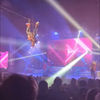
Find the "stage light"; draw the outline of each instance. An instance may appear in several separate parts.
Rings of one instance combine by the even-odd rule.
[[[54,35],[58,35],[58,32],[54,32]]]
[[[59,71],[55,74],[46,80],[47,81],[49,86],[53,83],[54,79],[59,76],[60,78],[62,76],[67,72],[76,64],[78,63],[76,62],[79,62],[88,52],[87,51],[80,56],[67,65],[64,67]]]
[[[51,32],[51,38],[54,40],[58,40],[59,38],[59,33],[57,32]]]
[[[83,37],[83,33],[80,29],[78,32],[78,38],[81,37]]]
[[[81,33],[83,31],[79,30],[78,33]]]
[[[39,34],[36,34],[36,37],[39,37]]]
[[[40,41],[39,41],[36,43],[40,44]]]
[[[36,50],[36,48],[31,46],[28,51],[29,54],[33,54]]]
[[[78,39],[80,37],[81,31],[79,31],[77,37]]]
[[[79,24],[66,10],[61,6],[60,5],[57,1],[53,0],[45,0],[54,7],[59,13],[73,25],[76,29],[81,30],[83,34],[91,40],[94,45],[98,48],[100,48],[100,45],[87,33]]]

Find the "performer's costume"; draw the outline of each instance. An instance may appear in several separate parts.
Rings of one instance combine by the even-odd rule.
[[[31,32],[31,26],[30,19],[27,24],[26,22],[27,29],[26,27],[26,32],[28,40],[31,41],[33,47],[37,41],[36,38],[37,31],[38,29],[39,24],[38,20],[35,24],[35,26],[33,32]]]
[[[93,61],[93,62],[91,66],[91,75],[93,78],[94,80],[96,77],[96,62]]]

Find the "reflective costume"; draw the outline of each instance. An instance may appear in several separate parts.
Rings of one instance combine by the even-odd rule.
[[[27,38],[30,42],[31,41],[33,47],[37,41],[36,39],[36,35],[38,30],[39,23],[38,20],[35,24],[35,28],[34,26],[33,32],[31,32],[31,24],[30,19],[27,24],[26,22],[26,30]]]

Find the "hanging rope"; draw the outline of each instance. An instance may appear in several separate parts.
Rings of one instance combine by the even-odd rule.
[[[29,18],[24,16],[16,12],[9,9],[5,7],[0,5],[0,8],[8,12],[16,15],[23,18],[29,20],[27,19],[31,19]]]

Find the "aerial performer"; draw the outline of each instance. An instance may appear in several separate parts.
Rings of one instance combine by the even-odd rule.
[[[39,23],[39,21],[36,22],[32,33],[31,28],[31,20],[29,19],[27,24],[26,22],[26,30],[27,38],[30,42],[31,40],[32,46],[33,47],[34,47],[37,41],[36,37],[38,29]]]

